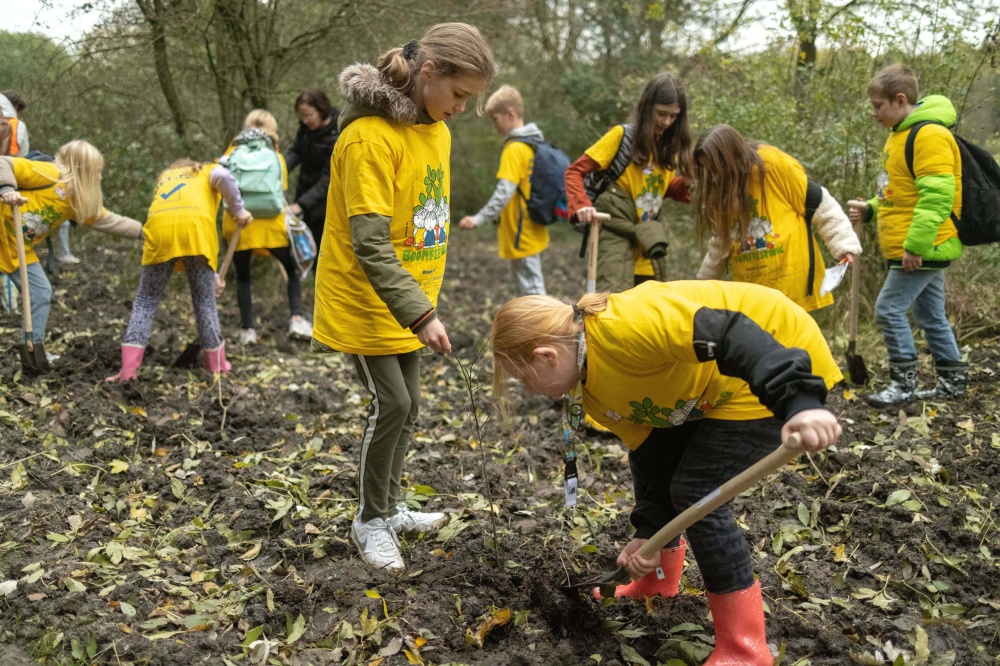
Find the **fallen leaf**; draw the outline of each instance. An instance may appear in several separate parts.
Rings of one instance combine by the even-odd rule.
[[[250,561],[254,559],[259,555],[261,548],[261,542],[257,542],[256,544],[243,554],[239,558],[245,561]]]
[[[123,473],[129,469],[129,463],[121,460],[114,460],[110,463],[111,473],[114,474],[118,474]]]
[[[511,613],[509,608],[500,608],[491,610],[477,619],[477,627],[466,629],[466,641],[471,644],[482,649],[486,638],[495,628],[506,625],[511,620]]]

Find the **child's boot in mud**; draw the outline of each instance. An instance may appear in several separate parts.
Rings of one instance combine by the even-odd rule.
[[[660,551],[660,564],[655,570],[638,580],[634,580],[624,585],[616,586],[614,594],[615,598],[627,597],[640,599],[657,595],[666,598],[672,597],[678,594],[680,580],[683,569],[686,546],[686,542],[682,539],[677,547],[665,548]],[[602,600],[599,587],[595,587],[592,592],[594,599]]]
[[[762,596],[759,581],[755,581],[754,585],[746,589],[724,594],[707,593],[708,600],[715,626],[716,647],[704,666],[773,666],[774,658],[766,642],[765,625]]]
[[[203,352],[203,360],[205,369],[212,373],[227,372],[231,370],[231,363],[226,359],[225,344],[213,350],[207,350]]]
[[[122,367],[119,373],[115,375],[105,378],[107,382],[122,382],[136,379],[137,375],[137,371],[141,364],[143,359],[145,348],[131,345],[121,344]]]

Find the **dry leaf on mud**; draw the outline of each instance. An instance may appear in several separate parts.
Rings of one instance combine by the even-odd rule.
[[[477,619],[477,625],[474,629],[469,627],[466,632],[466,641],[480,648],[484,646],[485,638],[496,628],[508,624],[511,618],[511,613],[509,608],[503,608],[499,609],[493,609]]]
[[[250,561],[254,559],[259,555],[261,548],[261,542],[257,542],[256,544],[243,554],[239,558],[245,561]]]

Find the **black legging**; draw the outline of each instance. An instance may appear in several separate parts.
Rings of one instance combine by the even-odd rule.
[[[237,300],[240,312],[242,327],[248,329],[256,327],[251,292],[251,276],[250,261],[253,250],[234,251],[233,258],[233,264],[235,268],[237,283]],[[282,264],[288,277],[287,288],[287,295],[291,316],[302,315],[301,290],[301,283],[296,265],[291,253],[290,248],[286,246],[278,248],[267,248],[268,252]]]

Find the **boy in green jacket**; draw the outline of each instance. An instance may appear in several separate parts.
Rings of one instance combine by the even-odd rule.
[[[860,200],[849,201],[851,221],[877,219],[880,247],[890,270],[875,305],[875,316],[888,349],[891,383],[883,390],[865,397],[875,407],[898,405],[917,399],[934,400],[965,397],[968,365],[963,361],[945,311],[944,269],[964,252],[953,220],[961,217],[961,160],[958,146],[949,128],[957,118],[952,102],[940,94],[918,99],[918,80],[912,71],[899,63],[881,69],[867,86],[875,120],[892,131],[881,154],[876,197],[867,202]],[[912,307],[915,324],[923,330],[938,373],[935,387],[925,390],[915,391],[917,355],[907,313]],[[906,157],[907,138],[914,124],[929,121],[915,137],[911,172]]]

